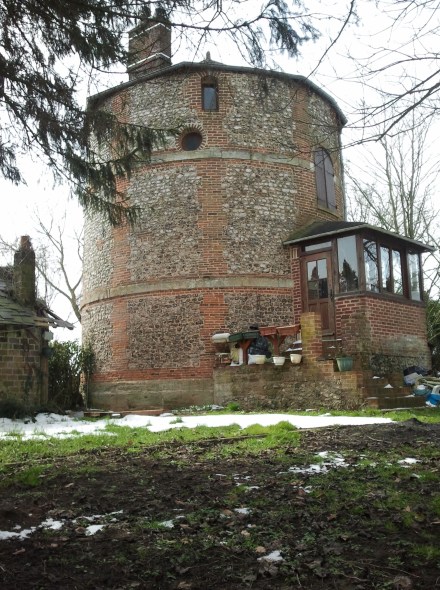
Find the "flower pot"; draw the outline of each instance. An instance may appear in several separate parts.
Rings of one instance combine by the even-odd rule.
[[[337,357],[336,360],[338,367],[339,371],[349,371],[353,369],[353,358],[351,357]]]
[[[253,358],[255,362],[255,364],[259,364],[260,365],[264,364],[266,360],[266,356],[264,355],[253,355]]]
[[[291,363],[296,365],[301,363],[302,358],[302,354],[295,353],[291,353],[290,356]]]
[[[219,344],[228,342],[228,341],[230,334],[231,333],[218,333],[211,336],[211,339],[214,344]]]
[[[273,362],[275,366],[283,366],[286,360],[284,356],[273,356]]]

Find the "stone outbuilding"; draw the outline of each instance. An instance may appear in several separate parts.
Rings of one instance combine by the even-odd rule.
[[[0,400],[11,399],[19,400],[29,407],[41,407],[46,404],[48,395],[48,357],[50,353],[49,343],[53,336],[51,329],[59,327],[73,329],[73,325],[57,316],[43,301],[36,298],[35,252],[28,236],[22,236],[19,247],[14,256],[14,266],[0,267]]]
[[[304,391],[322,390],[323,363],[341,345],[356,358],[357,379],[334,376],[331,362],[324,370],[331,392],[326,402],[349,390],[354,406],[365,397],[362,371],[397,370],[416,361],[429,364],[421,280],[421,253],[430,248],[370,226],[346,223],[340,135],[346,119],[331,96],[304,77],[275,71],[229,66],[207,59],[203,62],[171,64],[171,31],[166,22],[146,18],[130,34],[129,81],[92,97],[88,108],[109,110],[125,122],[178,131],[167,135],[164,145],[153,150],[151,161],[133,171],[130,180],[121,180],[118,187],[130,204],[139,206],[141,213],[137,225],[112,228],[97,214],[86,219],[84,263],[83,335],[93,345],[97,361],[92,390],[94,406],[123,410],[223,402],[238,397],[240,380],[247,389],[247,397],[267,401],[267,395],[288,401],[303,370]],[[285,366],[276,373],[274,367],[218,366],[223,354],[211,337],[217,333],[244,333],[251,325],[283,327],[314,324],[308,345],[302,329],[304,368]]]

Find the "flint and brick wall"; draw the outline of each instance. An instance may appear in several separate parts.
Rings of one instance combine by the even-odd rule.
[[[287,77],[269,74],[262,76],[251,71],[227,71],[210,63],[205,71],[184,71],[158,74],[122,89],[103,101],[100,108],[110,108],[125,120],[162,129],[199,130],[204,141],[197,151],[182,151],[179,136],[167,133],[164,144],[153,152],[151,163],[134,171],[129,182],[120,185],[131,203],[141,208],[140,222],[133,228],[109,229],[98,215],[86,219],[84,275],[83,334],[94,346],[98,363],[95,386],[105,388],[107,383],[194,379],[212,379],[215,356],[211,337],[214,332],[247,330],[251,324],[280,325],[293,323],[298,310],[292,299],[298,288],[298,275],[291,272],[289,251],[281,243],[306,219],[339,219],[343,217],[342,166],[335,149],[339,144],[339,123],[334,108],[310,89]],[[313,164],[313,147],[323,146],[333,154],[338,209],[336,213],[318,209]],[[216,76],[219,93],[219,111],[201,110],[201,83],[205,76]]]

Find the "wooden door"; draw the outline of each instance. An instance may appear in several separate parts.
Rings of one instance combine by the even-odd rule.
[[[331,252],[320,252],[322,253],[311,254],[302,258],[302,280],[303,310],[313,312],[320,313],[322,320],[322,327],[323,335],[330,335],[335,333],[334,318],[333,287],[331,259]]]

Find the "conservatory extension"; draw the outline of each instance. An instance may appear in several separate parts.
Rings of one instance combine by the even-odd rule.
[[[292,277],[296,277],[294,298],[295,318],[304,312],[314,312],[321,315],[323,342],[334,343],[346,353],[354,356],[356,369],[384,372],[400,372],[406,366],[417,364],[430,367],[430,351],[427,343],[425,311],[423,300],[422,265],[421,255],[434,249],[417,241],[406,238],[365,223],[338,221],[313,223],[296,232],[284,244],[292,249]]]

